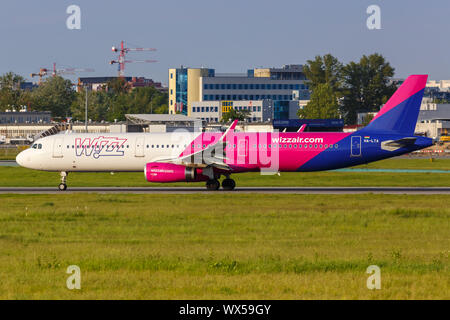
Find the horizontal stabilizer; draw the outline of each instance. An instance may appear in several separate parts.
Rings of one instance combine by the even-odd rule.
[[[382,142],[381,147],[384,150],[390,151],[394,151],[400,148],[409,146],[414,144],[417,139],[416,137],[405,137],[407,138],[403,138],[396,140],[389,140]]]

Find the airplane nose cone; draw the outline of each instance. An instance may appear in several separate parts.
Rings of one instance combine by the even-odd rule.
[[[19,153],[16,157],[16,161],[20,166],[25,167],[26,167],[26,151],[23,151]]]

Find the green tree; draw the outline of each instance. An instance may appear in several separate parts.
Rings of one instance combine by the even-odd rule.
[[[298,109],[298,114],[299,118],[308,119],[332,119],[339,118],[339,106],[336,94],[333,90],[330,84],[326,83],[320,83],[315,86],[312,92],[310,102],[302,109]]]
[[[0,87],[1,89],[5,88],[20,89],[20,83],[24,82],[24,78],[21,76],[12,72],[8,72],[0,77]]]
[[[65,118],[71,114],[71,107],[76,98],[76,94],[74,89],[70,80],[67,80],[59,76],[46,78],[39,87],[33,91],[32,96],[33,104],[32,109],[39,110],[51,111],[53,117],[60,118]]]
[[[24,91],[20,89],[20,85],[25,79],[21,76],[12,72],[8,72],[0,77],[0,110],[4,111],[5,110],[12,107],[17,108],[24,103]]]
[[[124,78],[115,78],[107,83],[106,88],[107,86],[108,91],[112,92],[116,94],[125,94],[129,92],[130,88],[130,87]]]
[[[97,121],[107,120],[112,122],[116,119],[120,121],[125,120],[125,114],[130,113],[168,113],[168,107],[167,103],[168,97],[167,93],[163,93],[152,87],[140,87],[129,90],[102,90],[95,92],[89,92],[88,99],[88,118]],[[71,109],[74,119],[80,120],[84,120],[85,115],[85,90],[77,94],[77,99],[72,104]]]
[[[129,106],[128,113],[156,113],[161,112],[161,106],[167,105],[168,97],[166,93],[162,93],[153,87],[142,87],[133,89],[129,94]]]
[[[363,126],[367,126],[372,120],[374,118],[374,114],[370,114],[372,113],[368,114],[365,116],[364,117],[362,123]]]
[[[341,86],[341,73],[343,66],[341,62],[336,58],[330,54],[327,54],[323,56],[316,56],[314,60],[307,60],[307,63],[304,65],[303,70],[308,81],[310,87],[313,91],[317,85],[327,83],[336,94]]]
[[[360,59],[359,63],[351,62],[343,67],[342,72],[342,97],[341,112],[347,124],[352,124],[356,123],[357,112],[371,112],[378,111],[381,105],[385,103],[396,90],[396,84],[392,82],[390,78],[394,75],[394,70],[382,55],[376,53],[368,56],[364,56]]]
[[[110,98],[107,92],[103,91],[88,91],[88,118],[94,121],[99,121],[106,120],[108,115]],[[86,92],[87,91],[83,90],[76,94],[76,99],[72,102],[71,109],[71,113],[73,118],[79,120],[85,120],[85,104]]]
[[[124,121],[125,119],[125,114],[129,113],[128,110],[129,110],[128,105],[129,101],[128,96],[124,94],[119,94],[121,95],[113,95],[111,98],[109,107],[108,111],[107,120],[112,122],[113,120]]]
[[[232,108],[227,112],[223,113],[222,116],[221,122],[226,123],[230,121],[236,120],[243,121],[249,117],[250,115],[250,111],[245,109],[246,110],[243,110],[239,111],[234,108]]]
[[[168,94],[166,93],[159,93],[159,94],[155,96],[152,100],[151,112],[150,113],[162,114],[166,114],[169,112],[168,103]]]

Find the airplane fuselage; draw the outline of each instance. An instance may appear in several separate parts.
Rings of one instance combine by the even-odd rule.
[[[328,170],[352,166],[404,154],[431,145],[431,139],[419,137],[413,145],[392,150],[387,150],[382,147],[383,142],[399,139],[404,136],[387,134],[372,134],[365,132],[346,133],[340,132],[266,133],[246,133],[234,132],[227,137],[224,149],[225,163],[235,172],[257,171],[261,169],[271,170],[275,172]],[[33,144],[31,148],[23,152],[18,160],[20,165],[36,170],[73,172],[92,171],[142,171],[147,163],[169,158],[180,157],[196,153],[217,142],[222,133],[175,133],[134,133],[112,134],[59,134],[40,139]]]

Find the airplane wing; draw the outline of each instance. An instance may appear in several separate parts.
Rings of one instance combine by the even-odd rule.
[[[182,157],[161,159],[155,160],[155,162],[171,163],[183,165],[189,167],[196,167],[203,168],[211,166],[224,170],[231,170],[229,166],[224,162],[226,159],[224,150],[225,146],[224,140],[229,133],[233,132],[237,124],[238,120],[234,120],[233,122],[222,135],[217,142],[209,145],[206,148],[188,155],[180,156]]]

